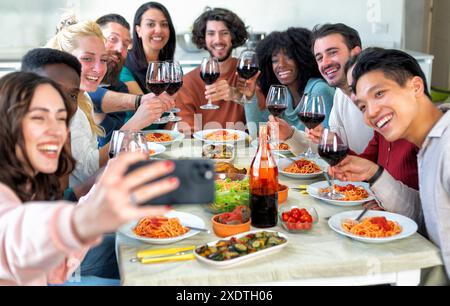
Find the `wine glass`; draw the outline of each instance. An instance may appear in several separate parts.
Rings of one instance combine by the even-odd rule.
[[[287,108],[288,98],[288,88],[283,85],[272,85],[269,90],[266,100],[266,106],[269,111],[272,115],[276,117],[280,117],[284,112]],[[274,147],[278,147],[278,137],[275,137],[274,131],[270,131],[271,138],[271,142]]]
[[[247,100],[245,93],[246,89],[246,82],[253,77],[258,73],[259,66],[257,54],[255,51],[250,50],[246,50],[241,53],[237,66],[237,71],[239,76],[245,79],[243,93],[242,98],[236,102],[243,104],[251,102],[252,101]]]
[[[169,85],[166,91],[171,96],[175,95],[182,86],[183,84],[183,71],[181,65],[176,61],[167,61],[169,78]],[[181,117],[175,116],[174,113],[180,112],[180,108],[172,108],[167,119],[171,122],[177,122],[182,120]]]
[[[123,139],[124,135],[124,131],[118,130],[116,130],[112,132],[112,134],[111,139],[109,145],[110,145],[109,150],[109,158],[114,158],[119,152],[121,143]]]
[[[201,65],[201,69],[200,76],[207,86],[208,85],[212,85],[220,76],[220,72],[219,63],[217,59],[212,57],[208,58],[203,58]],[[201,109],[208,110],[214,110],[219,109],[219,106],[211,104],[213,100],[209,99],[207,104],[200,106]]]
[[[304,94],[301,100],[300,105],[300,110],[298,114],[300,121],[309,129],[313,129],[315,128],[324,121],[326,114],[324,101],[322,96]],[[312,152],[311,143],[307,150],[303,155],[305,158],[312,159],[319,157],[317,154]]]
[[[120,145],[120,149],[119,151],[120,153],[125,152],[140,152],[145,154],[148,156],[149,152],[146,139],[142,132],[136,131],[124,131],[123,134],[123,138]]]
[[[166,62],[157,61],[153,62],[150,62],[148,68],[146,77],[147,89],[151,92],[158,96],[166,91],[169,86],[169,76],[167,64]],[[168,123],[168,118],[161,118],[154,122],[156,124],[164,124]]]
[[[347,156],[348,150],[348,144],[346,136],[343,127],[334,127],[332,128],[328,128],[324,130],[320,141],[318,151],[320,156],[332,167],[338,164]],[[337,200],[342,199],[343,195],[335,191],[334,186],[331,186],[331,191],[327,195],[327,197],[333,200]],[[333,173],[332,182],[334,181],[334,175]]]

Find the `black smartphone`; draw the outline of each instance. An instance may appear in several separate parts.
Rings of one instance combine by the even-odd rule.
[[[169,193],[150,200],[142,205],[167,205],[190,204],[209,204],[215,202],[215,173],[214,162],[210,160],[198,159],[186,159],[184,160],[170,160],[175,164],[175,168],[174,172],[166,176],[161,177],[156,180],[160,180],[167,177],[177,177],[180,183],[180,185],[178,189]],[[158,160],[147,160],[132,164],[127,171],[127,174],[143,166],[153,163],[158,162]]]

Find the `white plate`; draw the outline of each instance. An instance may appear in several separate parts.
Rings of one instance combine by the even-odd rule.
[[[150,133],[162,133],[171,135],[172,141],[164,142],[153,142],[151,143],[159,144],[165,146],[169,146],[176,142],[182,141],[185,137],[185,135],[184,134],[177,131],[167,130],[150,130],[146,131],[142,131],[144,135],[146,135]]]
[[[313,197],[326,202],[333,205],[346,207],[357,206],[369,201],[374,200],[374,198],[370,190],[368,183],[360,182],[341,182],[336,180],[334,182],[336,185],[345,186],[349,184],[352,184],[356,186],[360,186],[364,187],[369,194],[368,198],[362,200],[356,201],[352,201],[332,200],[326,197],[319,195],[319,190],[322,188],[327,188],[328,186],[327,181],[323,181],[309,185],[307,189],[308,194]]]
[[[147,143],[148,149],[151,150],[155,151],[156,152],[150,155],[151,157],[154,156],[164,153],[166,151],[166,147],[162,145],[156,143],[148,142]]]
[[[278,233],[279,236],[285,238],[286,242],[280,245],[272,247],[259,251],[236,258],[228,260],[222,261],[214,261],[201,256],[195,251],[194,252],[195,257],[201,262],[208,265],[218,268],[227,268],[242,264],[259,257],[264,257],[268,255],[276,253],[280,251],[287,246],[288,242],[288,237],[284,234],[279,232],[268,230],[255,230],[251,231],[214,241],[206,244],[209,246],[213,246],[218,242],[222,240],[230,240],[232,237],[239,238],[246,236],[246,235],[265,231],[265,232],[269,232]],[[202,246],[201,245],[196,247],[196,249]]]
[[[250,136],[246,133],[242,131],[238,130],[224,129],[210,129],[212,130],[207,130],[199,131],[194,133],[193,136],[196,139],[201,140],[207,143],[219,143],[224,144],[222,143],[228,144],[226,143],[232,144],[238,142],[244,141]],[[217,131],[226,131],[230,133],[234,133],[237,134],[238,138],[237,140],[222,141],[208,140],[207,141],[206,136]]]
[[[376,244],[385,243],[401,239],[406,238],[412,235],[417,231],[418,227],[416,223],[412,220],[404,216],[398,214],[381,211],[368,211],[363,218],[370,217],[384,216],[389,221],[394,221],[400,224],[402,231],[397,235],[391,237],[381,238],[370,238],[358,236],[347,232],[342,228],[342,222],[346,219],[354,219],[363,211],[348,211],[337,214],[333,216],[329,219],[328,223],[331,229],[340,234],[362,242],[368,243],[372,243]]]
[[[285,176],[296,179],[309,179],[322,175],[324,171],[328,166],[328,164],[324,161],[321,159],[317,159],[313,161],[323,170],[321,171],[316,173],[308,174],[302,174],[285,172],[284,169],[291,165],[293,161],[289,159],[279,159],[277,162],[279,173]],[[304,157],[295,157],[292,159],[297,160],[304,159]]]
[[[277,150],[273,149],[273,145],[271,143],[270,146],[272,149],[272,151],[277,152],[283,154],[289,154],[292,152],[289,150]],[[252,141],[251,144],[252,147],[257,148],[259,144],[258,139],[256,139]]]
[[[186,234],[176,237],[172,238],[148,238],[139,236],[135,234],[133,230],[139,222],[137,221],[133,221],[119,229],[119,232],[131,238],[150,244],[157,244],[161,245],[165,244],[169,244],[180,241],[193,236],[201,232],[194,230],[190,229]],[[170,218],[179,218],[181,224],[199,228],[205,228],[205,224],[203,220],[197,216],[187,213],[175,211],[171,211],[163,216]]]

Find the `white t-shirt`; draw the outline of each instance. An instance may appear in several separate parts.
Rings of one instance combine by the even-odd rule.
[[[330,127],[343,127],[348,143],[350,149],[359,154],[363,153],[369,142],[373,137],[373,129],[366,125],[362,113],[348,96],[340,89],[336,88],[333,105],[330,115],[329,124]]]
[[[90,177],[95,174],[99,167],[99,153],[97,137],[91,128],[88,120],[84,112],[79,108],[78,108],[70,124],[71,138],[71,146],[72,154],[76,161],[77,161],[75,170],[71,174],[69,180],[69,186],[73,187],[86,181]]]

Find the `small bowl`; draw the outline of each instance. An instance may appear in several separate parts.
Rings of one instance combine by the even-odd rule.
[[[289,188],[287,186],[280,184],[279,183],[278,190],[278,204],[281,204],[287,201],[288,196],[288,192]]]
[[[287,232],[292,233],[302,233],[310,231],[312,229],[314,224],[318,223],[319,219],[317,211],[314,208],[310,207],[291,206],[287,207],[283,207],[279,208],[279,212],[278,214],[279,220],[282,226]],[[311,223],[303,223],[299,226],[295,223],[284,222],[282,218],[282,214],[286,212],[290,212],[290,211],[295,208],[302,209],[306,209],[307,212],[311,215],[313,222]]]
[[[212,219],[212,225],[214,233],[219,237],[226,237],[245,232],[250,231],[251,227],[251,219],[247,222],[242,224],[232,225],[223,224],[216,221],[219,215],[214,215]]]

